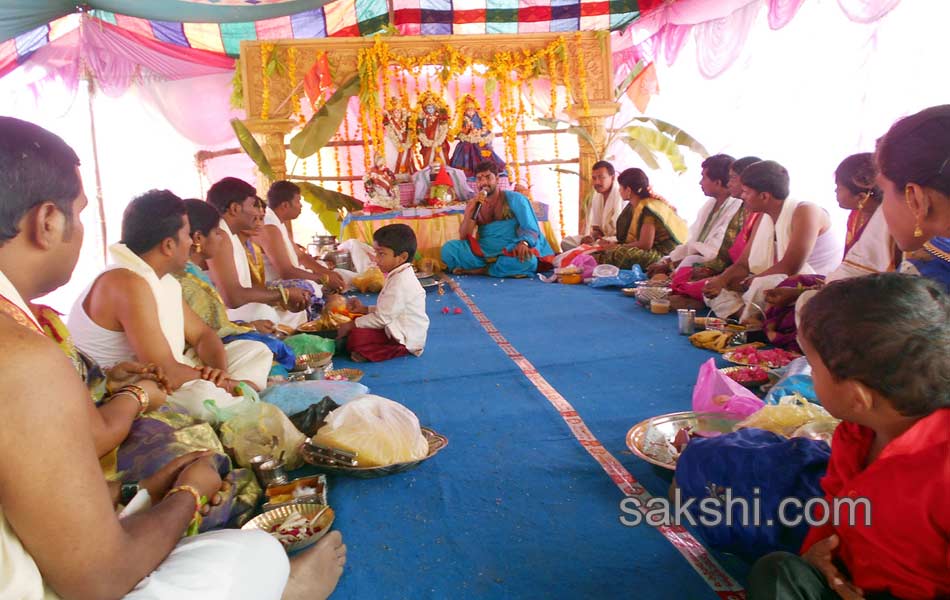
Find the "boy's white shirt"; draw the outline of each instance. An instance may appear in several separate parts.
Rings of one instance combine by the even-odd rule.
[[[390,337],[402,344],[414,355],[421,355],[425,346],[429,321],[425,308],[426,292],[419,282],[410,263],[405,263],[387,274],[376,304],[369,314],[359,317],[355,321],[355,326],[363,328],[384,329]]]

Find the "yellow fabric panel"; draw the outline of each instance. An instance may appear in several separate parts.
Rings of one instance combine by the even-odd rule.
[[[346,225],[342,232],[341,240],[356,239],[372,245],[373,241],[372,236],[375,230],[386,225],[397,223],[408,224],[416,234],[418,253],[425,258],[430,258],[437,261],[441,264],[441,248],[445,242],[458,239],[459,229],[462,219],[462,214],[450,214],[433,217],[412,219],[384,218],[369,220],[352,221]],[[559,245],[550,221],[544,221],[539,223],[544,234],[554,251],[559,253]]]

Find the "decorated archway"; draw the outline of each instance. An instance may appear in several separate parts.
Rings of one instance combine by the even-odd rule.
[[[523,160],[518,157],[514,139],[518,109],[505,110],[517,101],[508,86],[516,93],[539,77],[550,82],[552,91],[549,118],[562,109],[590,134],[590,140],[579,138],[579,170],[585,174],[604,152],[606,140],[605,120],[619,110],[614,100],[613,71],[609,36],[601,32],[578,32],[573,34],[543,33],[538,34],[352,38],[242,42],[240,71],[248,129],[259,139],[276,178],[286,176],[285,138],[298,124],[303,73],[309,66],[324,60],[329,85],[336,87],[356,77],[360,80],[360,130],[367,167],[370,147],[381,143],[382,109],[392,88],[386,71],[409,72],[425,67],[434,67],[439,86],[448,86],[461,69],[476,69],[492,82],[492,90],[482,100],[482,106],[498,106],[498,117],[516,180]],[[582,176],[578,204],[589,194],[588,181]],[[277,57],[289,67],[280,72],[267,66]],[[564,89],[561,107],[556,98],[558,85]]]

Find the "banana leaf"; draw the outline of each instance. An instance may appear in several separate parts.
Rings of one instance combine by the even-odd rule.
[[[705,158],[709,156],[707,149],[697,140],[681,129],[670,123],[655,118],[647,117],[634,117],[630,122],[643,122],[651,124],[659,131],[670,137],[678,145],[683,146]]]
[[[558,125],[563,124],[568,125],[566,132],[576,135],[588,142],[595,151],[597,150],[592,137],[588,131],[584,127],[573,125],[569,123],[558,119],[538,118],[537,121],[540,125],[545,126],[553,130],[558,130]]]
[[[307,201],[316,215],[329,232],[338,236],[340,232],[340,224],[337,217],[337,209],[344,208],[351,211],[362,209],[362,205],[353,197],[321,187],[307,181],[294,181],[300,187],[302,198]]]
[[[667,158],[676,172],[683,172],[687,169],[684,158],[677,145],[671,138],[656,130],[641,126],[631,126],[624,130],[625,134],[621,139],[631,147],[637,154],[641,156],[650,168],[657,169],[659,166],[654,155],[659,152]]]
[[[566,174],[575,176],[579,176],[579,172],[568,169],[566,169],[555,167],[554,167],[549,169],[553,172],[559,172],[563,174]]]
[[[272,181],[276,179],[274,172],[266,157],[265,153],[244,123],[240,120],[235,118],[230,121],[233,129],[243,150],[252,160],[262,174]]]
[[[615,101],[620,99],[630,86],[634,80],[645,68],[645,63],[641,60],[636,63],[632,68],[631,72],[628,74],[620,85],[615,88],[614,95]]]
[[[311,118],[299,133],[290,140],[290,149],[298,158],[306,158],[311,156],[327,144],[339,128],[344,119],[349,98],[359,92],[359,77],[353,77],[339,87]]]

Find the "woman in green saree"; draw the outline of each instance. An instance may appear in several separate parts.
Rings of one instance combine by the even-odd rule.
[[[595,254],[599,264],[612,264],[622,269],[629,269],[637,263],[645,271],[647,267],[658,261],[686,239],[688,232],[688,225],[667,201],[653,193],[647,176],[641,169],[631,168],[623,171],[617,180],[622,198],[629,202],[617,218],[617,243],[601,242],[606,248]]]

